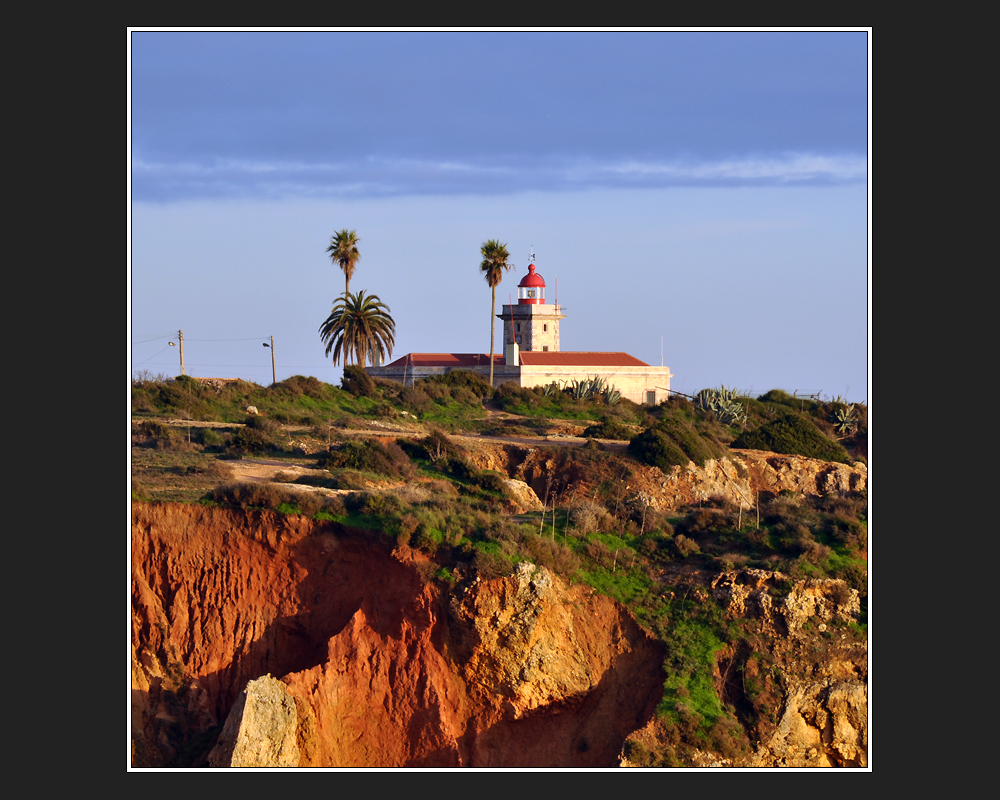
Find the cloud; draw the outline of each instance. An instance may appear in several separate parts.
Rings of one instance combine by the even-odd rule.
[[[717,161],[653,163],[631,161],[605,168],[623,176],[633,176],[663,181],[711,183],[721,181],[730,184],[743,182],[779,184],[797,183],[853,183],[864,181],[867,175],[867,161],[864,157],[850,155],[838,157],[804,154],[790,154],[782,157],[731,159]]]
[[[395,159],[375,156],[336,163],[219,159],[208,163],[132,161],[133,197],[139,201],[162,202],[194,198],[255,197],[370,197],[404,195],[507,194],[531,190],[567,191],[583,189],[688,186],[763,186],[852,184],[867,180],[867,159],[858,155],[829,156],[797,153],[782,156],[713,160],[644,161],[632,160],[605,162],[590,158],[550,157],[514,157],[472,160]]]

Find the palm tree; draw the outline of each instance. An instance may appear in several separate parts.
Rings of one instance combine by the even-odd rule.
[[[494,368],[493,362],[495,331],[495,290],[501,281],[503,271],[511,269],[514,265],[508,263],[509,254],[505,244],[501,244],[498,240],[489,240],[481,246],[481,253],[483,259],[480,265],[480,269],[492,291],[491,316],[490,376],[489,378],[491,387],[493,386]]]
[[[338,264],[343,271],[346,279],[345,293],[349,293],[349,283],[360,256],[357,245],[360,241],[356,235],[356,231],[344,229],[335,234],[327,250],[333,263]]]
[[[356,296],[347,292],[337,299],[330,315],[319,328],[322,341],[326,343],[325,355],[329,356],[332,349],[334,366],[338,364],[343,353],[346,366],[352,355],[356,364],[363,366],[377,354],[382,360],[391,355],[394,344],[395,324],[389,313],[390,309],[381,302],[377,295],[366,295],[362,289]]]

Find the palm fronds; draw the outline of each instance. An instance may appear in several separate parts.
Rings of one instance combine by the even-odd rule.
[[[363,366],[377,354],[383,361],[390,355],[394,346],[395,324],[389,313],[390,309],[382,303],[377,295],[367,295],[363,290],[355,295],[347,292],[337,300],[330,315],[319,328],[321,340],[326,343],[325,355],[333,354],[333,364],[338,364],[342,354],[346,365],[352,357],[356,364]]]
[[[356,235],[356,231],[344,229],[335,234],[327,250],[332,261],[340,266],[346,277],[345,292],[349,294],[349,282],[354,273],[355,268],[360,256],[357,246],[360,240]]]

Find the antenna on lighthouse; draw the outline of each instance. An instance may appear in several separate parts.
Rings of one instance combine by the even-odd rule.
[[[533,248],[533,246],[530,246],[529,251],[530,249],[530,263],[534,263],[536,257]]]

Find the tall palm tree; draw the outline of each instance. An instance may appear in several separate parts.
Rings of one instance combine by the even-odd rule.
[[[336,233],[331,239],[331,242],[327,250],[333,263],[338,264],[345,274],[345,293],[349,293],[349,283],[360,256],[357,245],[360,241],[356,235],[356,231],[344,229]]]
[[[492,291],[491,320],[490,374],[489,378],[491,387],[493,386],[494,368],[493,360],[494,352],[495,326],[495,290],[501,281],[503,272],[511,269],[515,265],[508,263],[509,254],[505,244],[501,244],[498,240],[488,240],[481,246],[481,254],[483,259],[480,265],[480,269]]]
[[[333,352],[333,364],[337,365],[343,353],[345,366],[353,355],[356,364],[363,367],[376,353],[384,361],[392,352],[394,346],[395,324],[389,313],[390,309],[381,302],[377,295],[368,295],[362,290],[356,296],[347,292],[337,299],[330,315],[319,328],[322,341],[326,343],[325,356]]]

